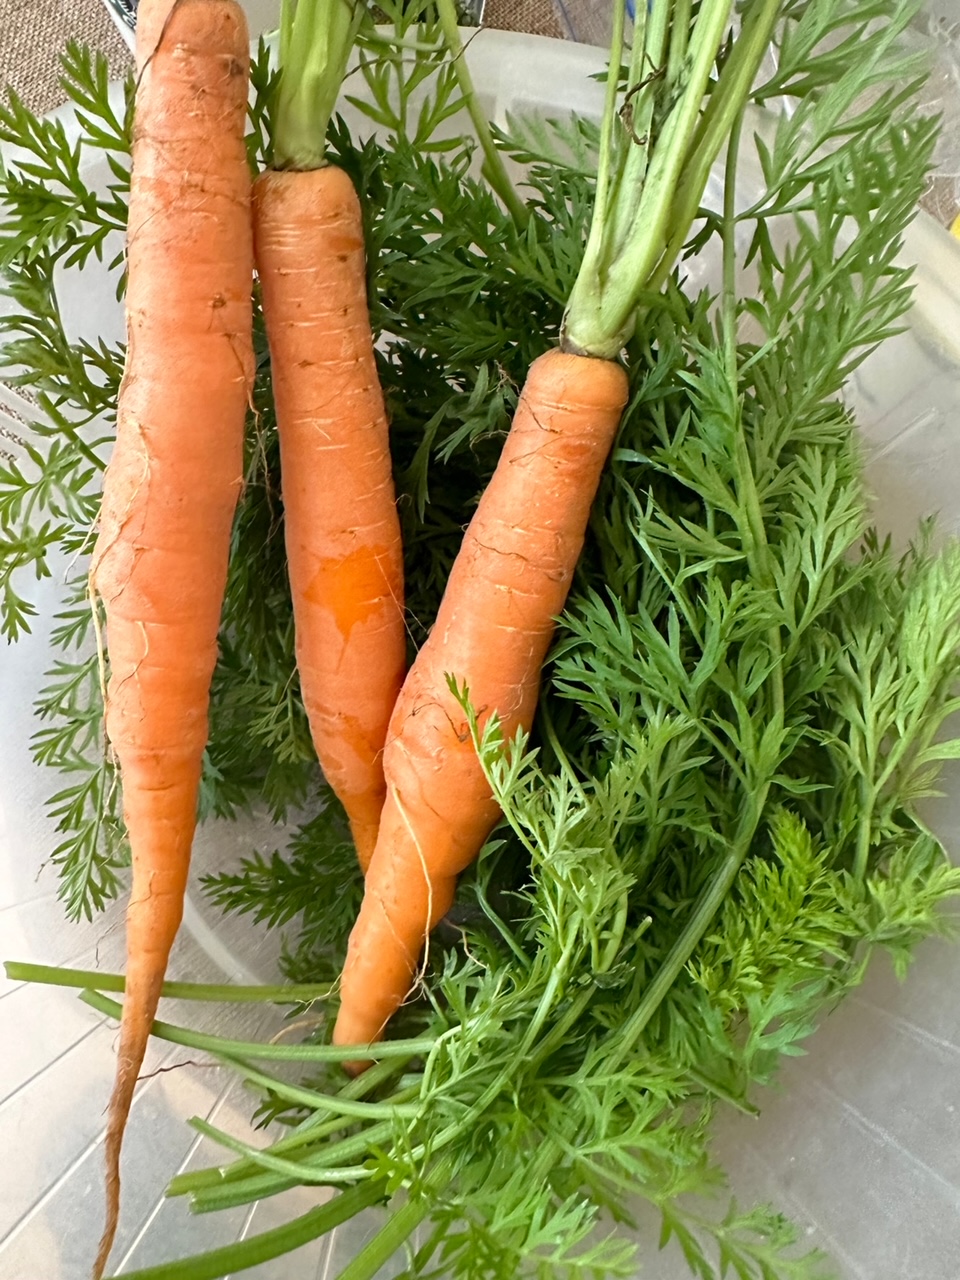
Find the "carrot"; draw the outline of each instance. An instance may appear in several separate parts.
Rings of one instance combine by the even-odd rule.
[[[710,87],[732,9],[728,0],[711,0],[694,13],[689,6],[638,8],[638,25],[629,55],[626,93],[619,107],[620,77],[609,75],[599,149],[593,219],[560,329],[560,349],[537,359],[530,370],[501,460],[465,536],[432,632],[407,677],[390,726],[384,760],[388,794],[360,912],[348,944],[334,1042],[367,1045],[380,1037],[390,1016],[410,992],[421,948],[430,930],[452,902],[456,876],[474,857],[499,816],[459,704],[446,683],[450,675],[466,685],[481,726],[496,711],[508,737],[532,724],[541,667],[579,555],[589,511],[627,397],[627,377],[617,360],[636,330],[646,300],[671,272],[699,210],[712,165],[737,123],[778,15],[778,0],[759,0],[746,12],[736,50]],[[447,45],[466,100],[473,97],[452,0],[437,0]],[[626,53],[623,5],[616,5],[610,63],[621,67]],[[478,131],[491,172],[490,139]]]
[[[341,982],[341,1006],[334,1033],[336,1044],[365,1044],[378,1040],[390,1016],[409,994],[425,937],[452,904],[457,875],[472,861],[500,815],[476,753],[462,709],[447,684],[448,673],[465,682],[482,726],[495,711],[507,736],[530,728],[537,700],[541,669],[583,544],[590,507],[626,401],[628,380],[621,365],[553,350],[532,364],[500,461],[467,530],[430,635],[413,663],[392,717],[384,758],[388,792],[359,917],[352,932]]]
[[[376,367],[366,295],[363,228],[360,204],[348,174],[324,162],[325,133],[355,33],[355,17],[348,3],[318,6],[311,0],[299,0],[295,14],[283,13],[274,168],[260,175],[254,186],[254,245],[268,339],[280,450],[286,545],[301,689],[315,747],[325,777],[347,811],[360,865],[365,871],[371,859],[385,793],[382,753],[388,722],[406,670],[402,547],[392,474],[387,419]],[[303,63],[326,53],[327,57],[311,79]],[[328,39],[316,40],[316,22],[325,24]]]
[[[102,1276],[118,1222],[120,1147],[171,947],[181,919],[207,731],[207,714],[234,509],[241,489],[244,417],[252,383],[250,182],[244,143],[249,60],[246,21],[236,0],[178,0],[165,18],[159,43],[142,72],[137,92],[128,231],[127,360],[118,403],[116,444],[106,478],[90,583],[103,601],[110,669],[105,728],[120,768],[125,819],[132,855],[132,884],[126,920],[126,993],[105,1142],[107,1215],[93,1276]]]

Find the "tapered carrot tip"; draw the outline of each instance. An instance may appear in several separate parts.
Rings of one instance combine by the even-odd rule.
[[[93,1271],[93,1280],[98,1280],[102,1277],[111,1251],[119,1220],[120,1186],[120,1152],[139,1074],[145,1054],[154,1015],[158,1005],[163,976],[162,972],[140,975],[128,973],[124,1010],[125,1015],[121,1030],[114,1087],[109,1104],[105,1138],[106,1186],[107,1207],[105,1225]]]
[[[110,673],[105,712],[106,731],[119,765],[133,873],[126,918],[126,986],[114,1086],[108,1109],[105,1143],[106,1222],[93,1270],[94,1280],[103,1275],[118,1226],[121,1146],[174,938],[180,926],[208,727],[207,712],[229,556],[231,528],[242,477],[244,422],[252,379],[252,233],[250,225],[250,177],[244,142],[248,85],[249,45],[245,16],[235,0],[177,0],[162,14],[163,5],[143,3],[141,15],[159,41],[142,71],[137,90],[127,242],[127,360],[117,407],[117,436],[105,481],[90,582],[104,604]]]
[[[425,879],[416,853],[409,859],[408,829],[392,795],[385,806],[380,845],[367,879],[367,886],[357,924],[348,947],[347,981],[332,1040],[339,1045],[370,1045],[380,1040],[390,1017],[403,1002],[416,994],[419,978],[417,968],[424,942],[431,929],[449,911],[454,899],[457,878],[436,873]],[[368,1061],[354,1060],[349,1065],[354,1074],[368,1066]],[[383,851],[389,844],[391,853],[386,858]],[[364,993],[358,1000],[358,988]]]

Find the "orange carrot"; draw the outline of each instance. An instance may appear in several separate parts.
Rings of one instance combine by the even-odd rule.
[[[157,48],[165,25],[174,6],[175,0],[138,0],[136,15],[136,44],[135,51],[137,71],[142,72],[144,66]]]
[[[376,367],[366,298],[364,246],[360,205],[349,176],[334,166],[264,172],[254,185],[255,257],[271,354],[272,378],[280,447],[286,547],[295,623],[297,660],[304,703],[323,773],[346,809],[361,866],[365,871],[372,855],[385,794],[382,753],[387,727],[405,672],[402,548],[392,475],[386,415]]]
[[[159,43],[142,72],[137,94],[128,233],[127,360],[118,406],[116,447],[105,480],[99,532],[91,572],[92,585],[104,604],[110,673],[106,707],[106,732],[119,764],[133,869],[127,920],[126,995],[106,1134],[107,1217],[93,1276],[101,1277],[118,1223],[121,1143],[171,947],[181,919],[207,729],[207,709],[227,567],[231,524],[242,481],[243,424],[252,381],[250,183],[244,141],[249,56],[246,20],[236,0],[178,0],[165,17]]]
[[[482,770],[462,708],[448,687],[447,674],[466,684],[481,727],[495,711],[507,736],[531,726],[538,694],[541,669],[581,551],[591,504],[627,398],[627,375],[618,363],[554,351],[539,358],[531,367],[501,459],[465,535],[432,631],[408,674],[390,724],[384,760],[388,792],[359,917],[351,935],[341,985],[342,1002],[333,1037],[337,1044],[365,1044],[377,1041],[390,1017],[410,992],[420,952],[430,930],[451,906],[457,876],[475,857],[500,814]]]

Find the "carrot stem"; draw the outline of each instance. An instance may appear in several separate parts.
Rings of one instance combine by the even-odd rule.
[[[393,1214],[384,1226],[337,1276],[335,1280],[372,1280],[430,1212],[431,1205],[427,1196],[421,1194],[409,1201]],[[432,1190],[444,1185],[451,1179],[453,1168],[451,1159],[444,1159],[439,1163],[430,1180]]]
[[[570,297],[563,327],[564,350],[614,360],[630,334],[640,294],[661,258],[673,225],[675,192],[697,134],[710,77],[727,25],[731,6],[728,0],[703,0],[687,53],[688,69],[682,92],[670,108],[654,141],[630,134],[619,156],[619,171],[611,187],[612,209],[605,214],[605,235],[589,240],[583,263]],[[640,80],[634,79],[638,69],[632,66],[628,97],[661,93],[662,66],[644,66]],[[660,22],[651,25],[651,53],[659,58],[668,33]]]
[[[366,1209],[387,1198],[386,1179],[372,1180],[334,1196],[330,1201],[279,1227],[235,1243],[197,1255],[124,1274],[124,1280],[215,1280],[277,1258],[321,1237]]]
[[[454,0],[437,0],[437,11],[441,27],[463,98],[478,138],[484,157],[482,171],[489,185],[500,198],[518,226],[525,227],[529,219],[529,211],[519,196],[508,174],[501,154],[495,144],[486,115],[480,104],[466,58],[465,51],[460,35]]]
[[[408,1202],[392,1215],[385,1225],[351,1261],[340,1273],[336,1280],[372,1280],[428,1215],[431,1207],[422,1197]]]
[[[691,4],[681,0],[672,6],[653,7],[657,22],[639,16],[624,105],[618,115],[610,101],[622,53],[622,36],[616,11],[594,216],[580,272],[570,297],[563,326],[563,345],[568,351],[614,359],[633,328],[642,294],[660,290],[682,250],[699,207],[710,171],[738,113],[742,111],[780,9],[779,0],[754,0],[745,10],[742,27],[718,77],[710,83],[731,7],[723,0],[705,0],[691,24]],[[652,121],[665,112],[655,137]]]
[[[242,1003],[306,1004],[330,996],[330,987],[311,984],[295,985],[252,985],[210,984],[187,982],[163,982],[161,997],[205,1002]],[[97,991],[125,992],[125,979],[122,975],[97,971],[37,965],[32,963],[9,961],[3,967],[9,980]]]
[[[278,88],[273,127],[274,167],[280,169],[310,170],[320,168],[324,162],[327,129],[338,97],[352,47],[365,10],[359,0],[282,0],[280,29],[280,64],[283,69]]]
[[[736,484],[738,495],[746,514],[747,526],[742,532],[750,571],[754,579],[773,590],[774,577],[761,503],[749,449],[744,435],[738,392],[739,375],[737,329],[738,322],[736,268],[736,179],[743,115],[742,110],[734,120],[729,137],[725,166],[723,213],[721,329],[726,377],[730,388],[731,400],[736,404]],[[774,659],[770,689],[771,713],[782,725],[784,712],[784,694],[782,670],[782,639],[779,625],[773,624],[768,631],[770,651]]]
[[[666,74],[667,82],[674,85],[679,81],[688,46],[692,0],[678,0],[676,17],[674,21],[671,34]]]
[[[344,1097],[337,1094],[331,1095],[280,1081],[274,1076],[268,1076],[241,1059],[231,1057],[226,1059],[231,1066],[250,1082],[264,1089],[284,1096],[294,1103],[339,1115],[348,1116],[358,1120],[374,1120],[417,1119],[421,1114],[421,1109],[418,1105],[390,1102],[369,1102]]]
[[[194,1170],[177,1175],[167,1187],[167,1196],[175,1196],[192,1193],[207,1187],[220,1187],[227,1183],[237,1183],[256,1171],[250,1161],[240,1160],[228,1166]],[[320,1112],[314,1112],[284,1137],[267,1148],[272,1154],[285,1154],[328,1137],[353,1122],[342,1116],[327,1118]],[[372,1091],[397,1071],[396,1060],[387,1060],[372,1067],[362,1075],[353,1079],[338,1092],[339,1097],[358,1098]],[[419,1093],[418,1086],[409,1086],[394,1096],[394,1101],[409,1101]],[[381,1126],[371,1126],[365,1132],[368,1136]],[[343,1143],[336,1143],[332,1149],[339,1151]]]
[[[740,139],[743,118],[742,111],[735,119],[728,141],[724,171],[722,270],[722,308],[721,312],[722,338],[726,375],[731,388],[736,388],[738,380],[737,329],[736,246],[736,181]]]
[[[627,88],[618,118],[622,159],[609,238],[611,243],[624,246],[632,242],[637,232],[637,201],[641,199],[652,155],[655,114],[665,60],[665,47],[672,20],[673,0],[660,0],[654,5],[637,5],[639,11],[633,34],[633,45],[627,80]]]
[[[685,243],[691,226],[698,213],[700,200],[711,169],[736,116],[741,111],[769,41],[779,8],[779,0],[762,0],[746,16],[739,36],[705,108],[692,153],[676,192],[673,207],[673,229],[662,258],[648,283],[651,290],[660,290]]]
[[[329,1167],[313,1170],[306,1163],[290,1160],[266,1150],[260,1151],[199,1117],[195,1117],[191,1122],[193,1129],[229,1150],[245,1157],[263,1169],[291,1178],[305,1185],[331,1185],[335,1183],[353,1183],[366,1180],[373,1176],[373,1171],[356,1166]]]
[[[618,122],[616,103],[619,87],[619,77],[623,54],[625,17],[625,0],[614,0],[613,27],[610,56],[607,75],[604,112],[602,119],[593,218],[589,232],[585,252],[586,257],[597,252],[605,237],[606,222],[610,206],[609,191],[612,181]],[[637,24],[645,20],[645,9],[642,5]],[[639,34],[639,25],[635,31],[635,39]]]
[[[750,847],[765,804],[770,785],[769,780],[762,783],[743,811],[738,834],[732,848],[702,892],[685,927],[654,976],[635,1011],[623,1028],[617,1050],[612,1055],[607,1065],[610,1071],[615,1071],[634,1050],[643,1032],[684,968],[731,888]]]
[[[256,1151],[244,1151],[242,1160],[228,1167],[220,1182],[208,1182],[191,1190],[191,1210],[202,1213],[236,1207],[277,1194],[293,1186],[326,1181],[325,1172],[332,1169],[331,1161],[345,1162],[365,1158],[381,1143],[388,1142],[395,1129],[391,1121],[382,1121],[367,1126],[360,1132],[324,1148],[322,1152],[308,1153],[299,1158],[294,1157],[288,1161],[292,1171],[285,1176],[265,1171]],[[244,1166],[242,1176],[238,1173],[228,1180],[226,1174],[240,1165]],[[166,1195],[185,1194],[183,1187],[174,1191],[172,1182]],[[274,1156],[279,1143],[264,1150],[263,1155]],[[219,1169],[208,1169],[200,1172],[217,1176]],[[305,1171],[316,1172],[316,1177],[307,1177]],[[237,1143],[235,1149],[240,1150],[244,1144]],[[211,1136],[218,1137],[219,1130]]]

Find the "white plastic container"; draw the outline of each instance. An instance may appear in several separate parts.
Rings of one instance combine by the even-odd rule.
[[[757,1121],[730,1111],[718,1121],[718,1146],[740,1204],[772,1201],[836,1259],[843,1280],[958,1280],[960,1263],[960,950],[932,942],[922,947],[907,985],[899,986],[881,959],[862,988],[808,1043],[808,1056],[789,1062]],[[101,1226],[103,1112],[114,1070],[115,1027],[77,1002],[76,993],[0,981],[0,1280],[81,1280],[88,1272]],[[945,528],[960,534],[960,245],[921,214],[908,235],[905,255],[917,263],[916,303],[907,330],[865,363],[848,392],[863,429],[880,524],[904,541],[924,514],[940,510]],[[164,1186],[177,1171],[215,1162],[223,1153],[188,1130],[185,1119],[198,1114],[240,1136],[248,1136],[251,1099],[223,1069],[188,1065],[166,1070],[191,1055],[154,1044],[148,1057],[125,1144],[123,1214],[113,1264],[120,1273],[263,1231],[317,1203],[329,1193],[301,1190],[246,1210],[191,1218],[184,1202],[163,1200]],[[57,572],[35,591],[40,617],[33,635],[0,655],[0,958],[116,970],[123,964],[120,907],[87,924],[69,925],[62,916],[55,870],[44,862],[57,840],[42,805],[56,781],[32,764],[27,744],[34,725],[31,708],[49,658],[47,628],[63,578]],[[603,89],[588,77],[604,65],[598,49],[485,30],[469,44],[468,57],[487,112],[497,121],[526,110],[598,113]],[[169,973],[180,979],[254,981],[276,978],[276,942],[240,921],[220,921],[193,891]],[[381,1219],[373,1212],[298,1253],[244,1273],[253,1280],[332,1280]],[[64,313],[77,332],[119,338],[123,321],[110,283],[97,267],[63,283]],[[193,851],[195,872],[225,865],[253,847],[274,848],[284,836],[264,823],[202,829]],[[169,1005],[164,1015],[245,1038],[269,1033],[277,1022],[256,1008]],[[657,1255],[655,1223],[642,1237],[650,1280],[685,1280],[690,1273],[674,1252]],[[956,848],[960,831],[960,786],[954,773],[949,798],[929,807],[929,818]]]

